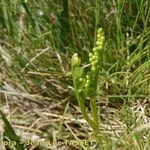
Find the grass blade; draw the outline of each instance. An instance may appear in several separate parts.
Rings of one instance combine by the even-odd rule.
[[[14,130],[7,119],[5,115],[1,110],[0,113],[0,114],[4,123],[4,133],[7,138],[11,141],[13,142],[11,143],[15,142],[15,144],[13,145],[16,149],[17,150],[24,150],[25,149],[23,144],[20,140],[20,139],[16,134]]]

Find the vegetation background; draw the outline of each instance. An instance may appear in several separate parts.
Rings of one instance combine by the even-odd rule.
[[[101,110],[101,117],[100,132],[103,136],[103,144],[100,149],[128,149],[150,150],[150,134],[149,130],[150,124],[150,45],[150,4],[149,0],[109,0],[105,1],[99,0],[75,0],[71,1],[67,0],[15,0],[11,1],[7,0],[0,0],[0,100],[1,109],[6,115],[10,123],[10,127],[2,114],[4,123],[0,120],[0,124],[6,128],[0,128],[1,140],[5,141],[13,139],[6,130],[12,131],[11,127],[13,127],[17,135],[19,135],[20,139],[26,143],[27,140],[38,141],[42,140],[45,141],[49,140],[53,143],[51,146],[43,145],[25,145],[26,149],[99,149],[97,145],[73,144],[69,143],[70,140],[87,140],[92,141],[92,132],[80,113],[80,109],[75,98],[70,71],[70,59],[74,53],[78,53],[85,65],[88,63],[88,55],[94,45],[96,30],[102,26],[106,34],[106,47],[104,53],[103,68],[100,74],[99,91],[97,98],[97,102],[98,106]],[[9,144],[4,148],[3,142],[0,142],[4,149],[13,149],[13,146]],[[63,142],[60,144],[56,143],[59,141]],[[67,143],[62,143],[68,140]]]

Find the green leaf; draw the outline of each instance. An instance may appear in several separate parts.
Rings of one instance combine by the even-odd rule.
[[[16,149],[17,150],[25,150],[23,143],[20,141],[20,139],[16,134],[14,130],[7,119],[4,113],[0,110],[0,114],[4,123],[4,132],[6,137],[13,143],[15,142],[15,144],[13,145]]]
[[[83,68],[79,67],[75,67],[73,70],[73,78],[78,79],[76,78],[81,78],[82,77],[84,72],[83,73]]]

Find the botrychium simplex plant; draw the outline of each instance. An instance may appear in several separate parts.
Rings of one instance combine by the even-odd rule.
[[[79,106],[81,110],[83,116],[88,123],[92,128],[94,133],[94,136],[97,142],[100,143],[101,143],[101,139],[99,135],[99,113],[96,102],[96,98],[98,85],[99,73],[102,67],[103,52],[105,43],[105,34],[103,29],[101,28],[100,27],[97,31],[96,41],[95,46],[89,54],[89,59],[90,67],[89,71],[86,72],[84,69],[85,68],[81,66],[81,60],[78,56],[77,52],[73,55],[71,60],[72,70],[73,83],[75,91]],[[87,99],[87,97],[90,101],[90,113],[87,109],[85,103]]]

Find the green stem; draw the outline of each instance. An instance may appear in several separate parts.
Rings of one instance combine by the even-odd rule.
[[[93,121],[89,118],[84,102],[85,100],[80,98],[79,94],[77,92],[76,94],[79,106],[81,110],[83,116],[90,125],[90,126],[94,127],[93,125]]]
[[[96,103],[95,99],[91,99],[90,103],[91,107],[91,111],[94,123],[94,129],[95,131],[99,131],[99,125],[98,112]]]

